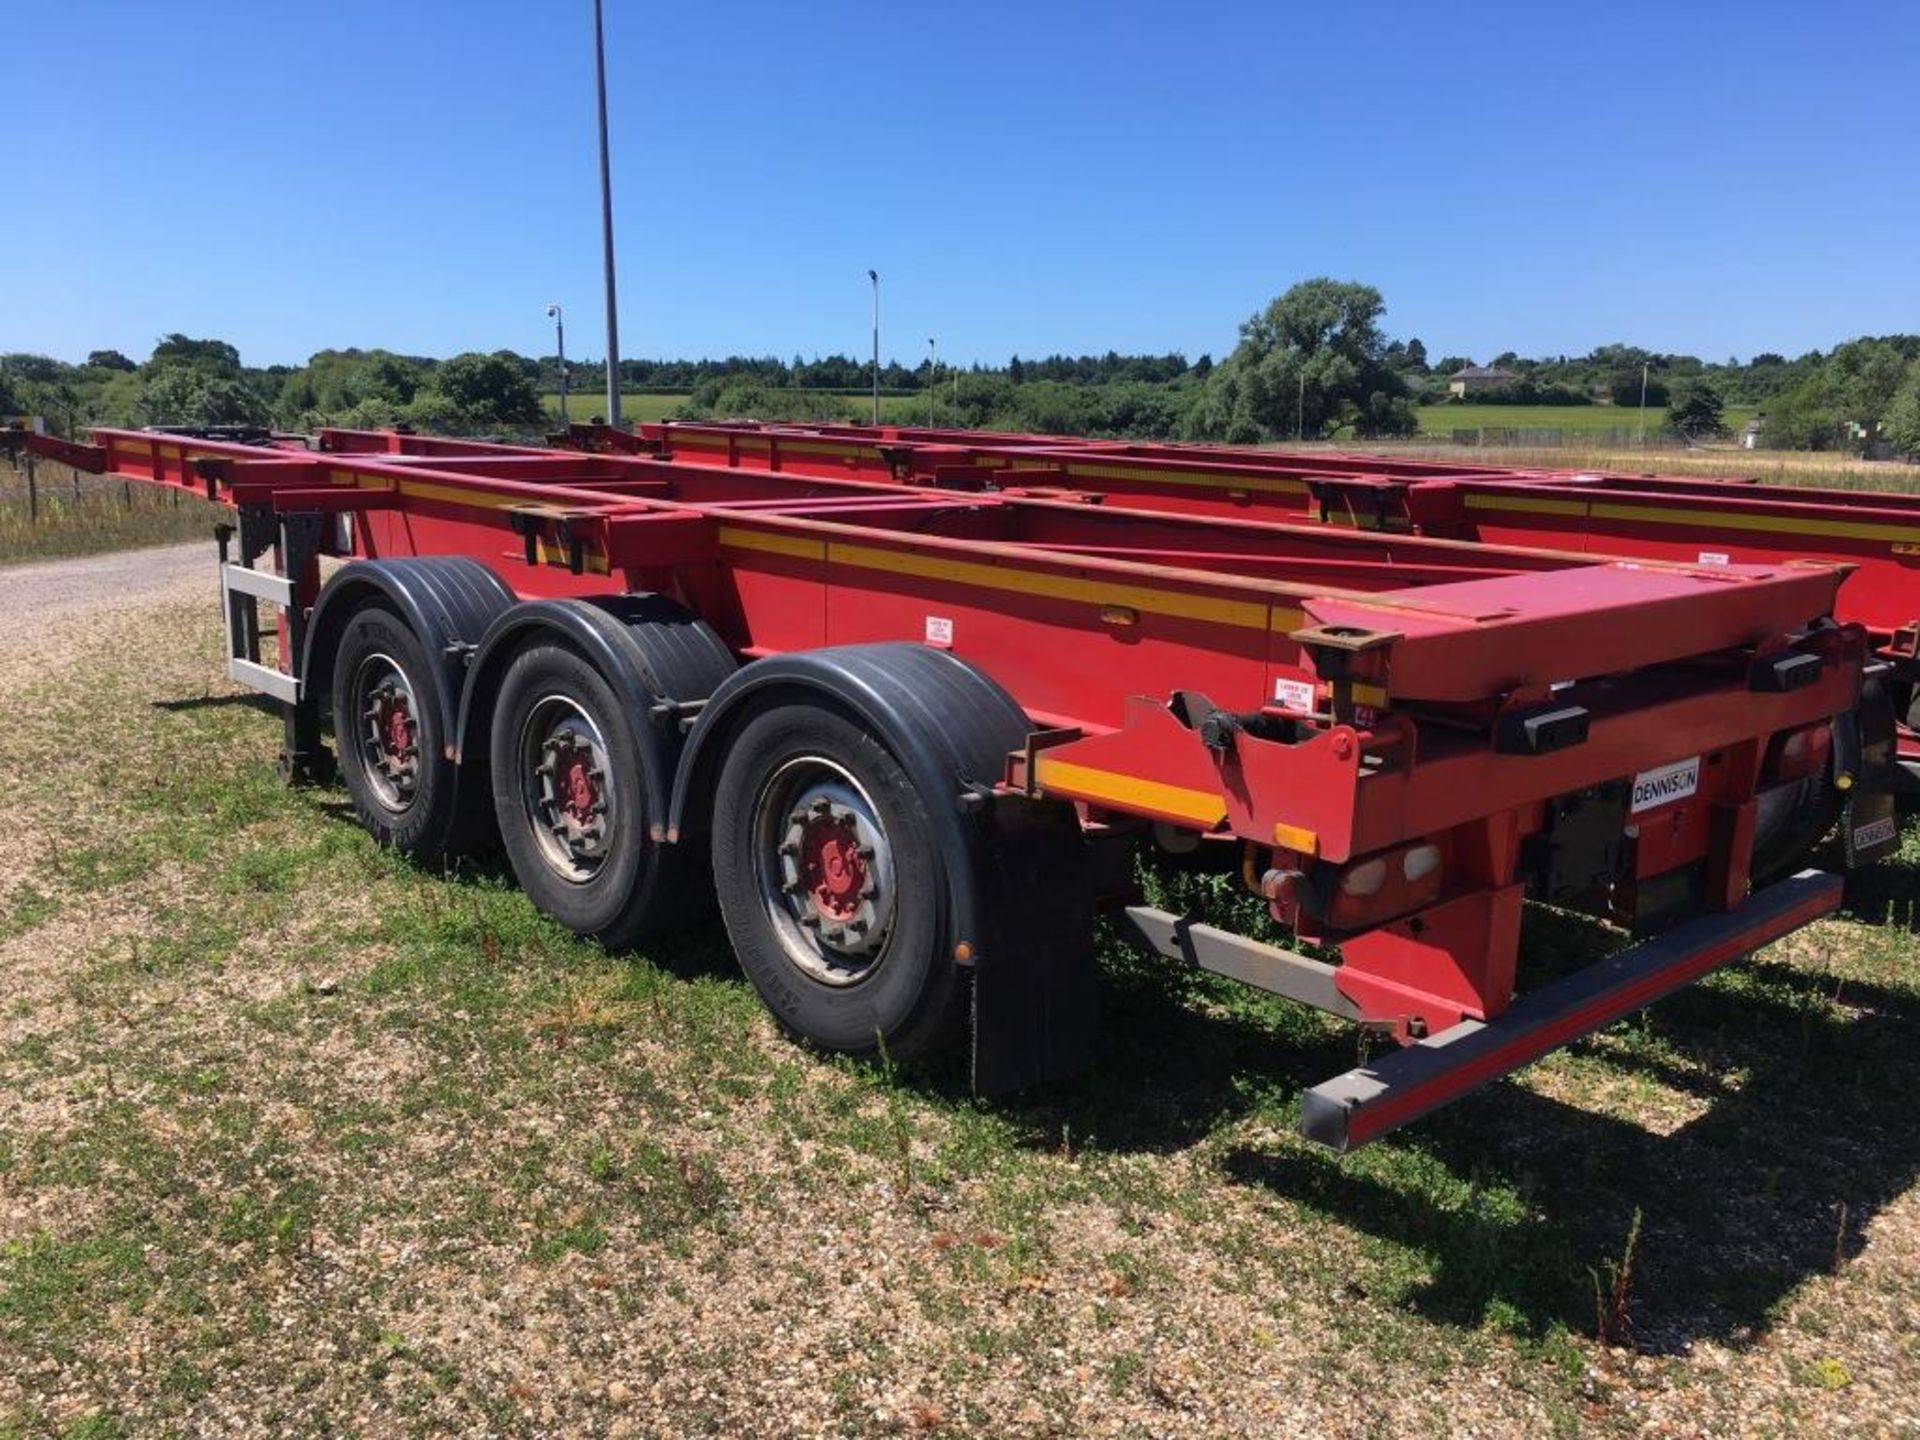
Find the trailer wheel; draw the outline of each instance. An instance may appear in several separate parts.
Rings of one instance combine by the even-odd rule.
[[[415,633],[398,614],[380,604],[359,605],[344,623],[332,669],[331,701],[339,770],[360,822],[378,841],[427,864],[450,852],[459,836],[461,813],[455,768],[445,754],[445,725],[431,677],[431,661]]]
[[[537,907],[573,932],[619,950],[679,917],[685,896],[702,894],[699,878],[688,874],[681,851],[651,840],[642,768],[631,721],[608,682],[586,658],[561,644],[531,644],[512,661],[502,679],[492,719],[489,758],[497,824],[516,878]]]
[[[714,877],[729,935],[746,974],[777,1019],[790,1031],[831,1051],[870,1056],[883,1044],[889,1057],[907,1059],[933,1052],[957,1033],[966,986],[950,950],[945,877],[924,800],[887,748],[843,715],[817,705],[793,702],[767,711],[745,725],[726,754],[715,799],[712,836]]]

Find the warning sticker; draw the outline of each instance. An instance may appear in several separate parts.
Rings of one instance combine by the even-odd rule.
[[[951,618],[930,615],[925,618],[925,642],[930,645],[945,647],[952,647],[954,635],[954,623]]]
[[[1309,681],[1286,678],[1276,678],[1274,701],[1283,708],[1302,714],[1313,714],[1316,696],[1315,685]]]
[[[1691,796],[1698,790],[1701,757],[1696,756],[1639,773],[1633,779],[1630,812],[1635,814]]]

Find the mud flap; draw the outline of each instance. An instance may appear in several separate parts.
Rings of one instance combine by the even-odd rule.
[[[1090,1064],[1098,1031],[1099,974],[1094,951],[1094,920],[1090,870],[1078,822],[1070,808],[1003,795],[985,801],[973,849],[977,879],[983,891],[981,913],[992,920],[973,957],[971,1075],[974,1092],[992,1098],[1083,1072]]]
[[[1836,724],[1851,720],[1856,734],[1847,737],[1837,728],[1838,754],[1850,749],[1856,754],[1857,778],[1847,791],[1840,826],[1845,863],[1850,871],[1886,857],[1898,849],[1899,833],[1896,811],[1896,795],[1907,787],[1899,765],[1896,716],[1884,674],[1870,674],[1863,685],[1858,711]]]

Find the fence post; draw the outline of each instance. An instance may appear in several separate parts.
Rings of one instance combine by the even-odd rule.
[[[36,458],[30,449],[26,455],[26,462],[25,466],[28,492],[30,525],[37,525],[38,507],[38,498],[36,468]]]
[[[129,513],[132,510],[131,489],[130,481],[123,481],[123,499],[125,507]]]

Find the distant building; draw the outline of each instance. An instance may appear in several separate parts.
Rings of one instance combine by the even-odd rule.
[[[1519,378],[1516,374],[1497,367],[1469,365],[1457,371],[1448,379],[1448,392],[1455,397],[1464,397],[1477,392],[1498,388],[1511,384]]]
[[[1757,448],[1762,430],[1762,417],[1757,415],[1747,421],[1741,433],[1741,443],[1743,447],[1750,450]]]

